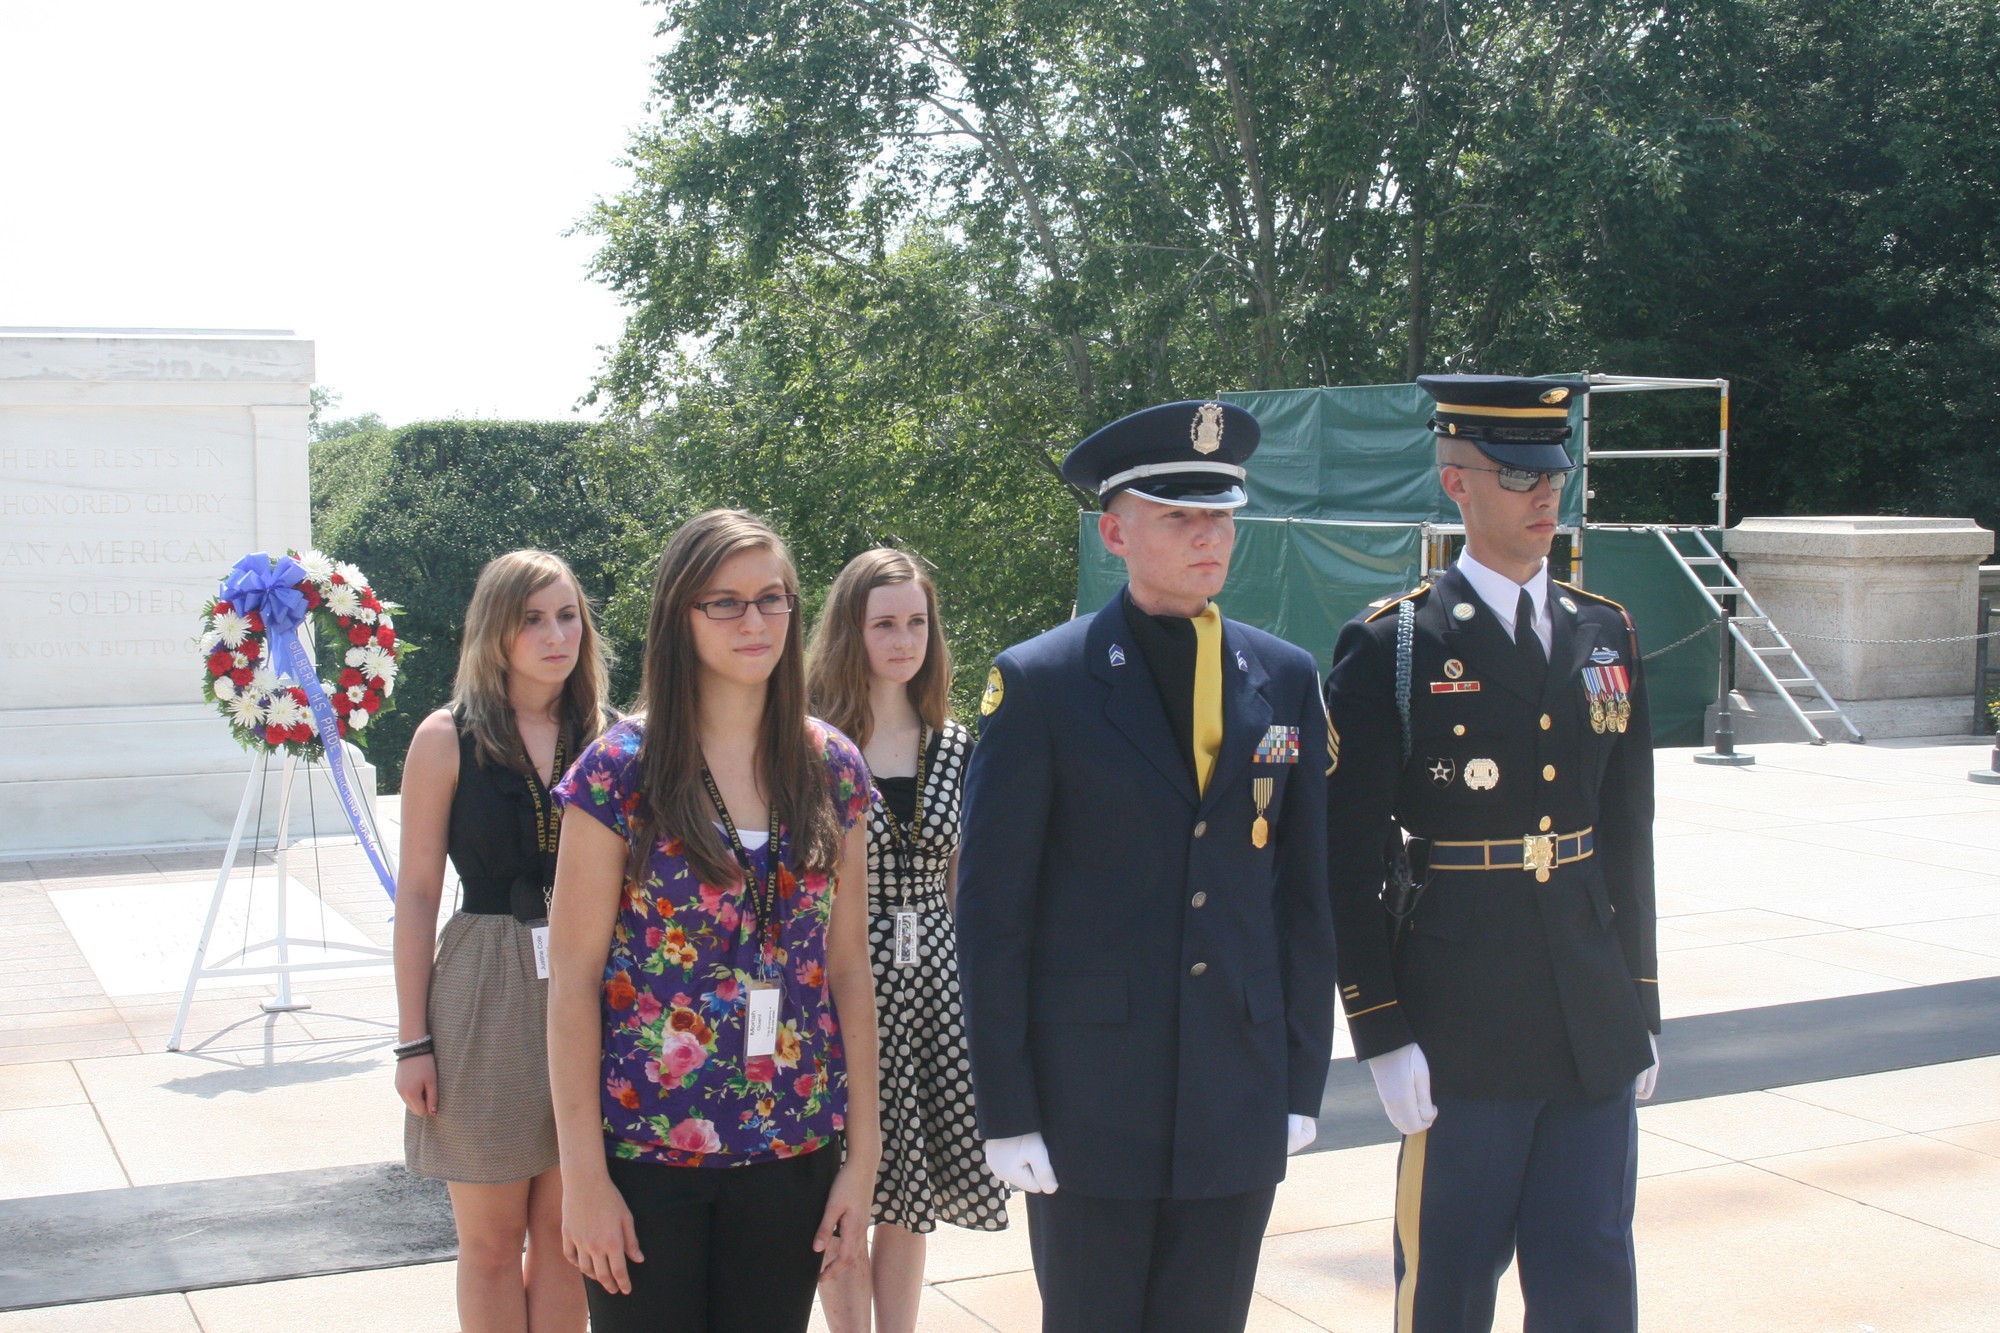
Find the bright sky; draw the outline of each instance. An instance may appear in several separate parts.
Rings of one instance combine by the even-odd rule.
[[[550,419],[570,416],[620,325],[618,304],[584,273],[594,242],[562,235],[598,197],[621,188],[628,130],[643,122],[660,8],[627,0],[0,0],[0,325],[291,329],[317,343],[318,382],[343,394],[336,415],[377,412],[391,424],[444,415]]]

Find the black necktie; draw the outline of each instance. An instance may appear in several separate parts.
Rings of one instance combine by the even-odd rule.
[[[1536,615],[1533,599],[1524,587],[1520,592],[1516,610],[1514,627],[1516,648],[1523,663],[1530,666],[1537,675],[1546,670],[1547,660],[1536,627]]]

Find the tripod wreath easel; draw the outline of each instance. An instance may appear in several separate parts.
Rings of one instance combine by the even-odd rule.
[[[323,939],[309,941],[291,938],[288,927],[290,820],[292,797],[301,770],[296,753],[285,753],[281,778],[274,862],[277,898],[275,932],[272,938],[245,945],[211,963],[209,959],[215,932],[253,803],[263,792],[271,764],[271,752],[265,751],[254,760],[234,822],[167,1048],[178,1052],[195,990],[204,978],[277,976],[277,996],[259,1003],[265,1013],[291,1012],[311,1008],[309,1001],[293,993],[291,979],[294,973],[386,965],[392,959],[391,948]],[[291,962],[292,947],[309,943],[323,952],[342,952],[350,957],[308,962]],[[243,965],[240,960],[274,949],[277,961]],[[253,907],[256,882],[253,868],[250,893]],[[253,849],[261,840],[261,827],[253,838]]]
[[[308,760],[308,799],[312,760],[324,755],[327,774],[346,820],[381,887],[393,903],[396,875],[375,826],[373,810],[350,781],[350,733],[358,738],[371,719],[390,705],[402,655],[412,649],[396,635],[392,615],[401,608],[377,598],[359,569],[311,550],[275,558],[261,551],[237,561],[204,611],[201,649],[208,664],[203,696],[218,708],[238,739],[255,754],[167,1047],[177,1052],[197,985],[206,978],[276,975],[279,994],[261,1006],[269,1014],[311,1007],[292,992],[292,973],[380,965],[393,957],[390,948],[320,938],[313,947],[348,957],[294,963],[291,950],[308,942],[291,938],[288,927],[290,816],[301,756]],[[257,879],[253,854],[243,947],[211,964],[213,940],[254,797],[260,810],[252,852],[262,844],[262,806],[274,752],[284,753],[275,852],[277,895],[274,938],[248,942]],[[337,680],[322,680],[312,640],[316,628],[341,650]],[[276,962],[247,963],[245,959],[275,949]]]

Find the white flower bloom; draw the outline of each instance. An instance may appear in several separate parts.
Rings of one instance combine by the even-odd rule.
[[[250,691],[245,691],[230,702],[230,713],[232,720],[237,726],[247,728],[261,727],[265,721],[265,713],[258,699]]]
[[[344,656],[344,664],[350,667],[361,668],[366,659],[366,650],[360,647],[349,647]]]
[[[214,618],[214,630],[221,645],[232,650],[239,648],[249,631],[248,618],[233,611],[217,613]]]
[[[357,587],[366,586],[366,581],[361,571],[353,564],[346,562],[339,562],[334,567],[345,583]]]
[[[221,635],[219,631],[211,629],[200,636],[199,643],[199,651],[201,656],[206,657],[212,654],[221,645]]]
[[[234,698],[237,693],[233,682],[225,676],[216,678],[212,683],[212,691],[217,699],[226,702]]]
[[[316,549],[310,549],[299,556],[298,561],[311,581],[323,585],[327,583],[334,571],[334,563],[332,559]]]
[[[304,712],[290,694],[280,694],[273,697],[270,701],[268,712],[272,724],[281,727],[291,727],[305,720]]]
[[[353,617],[361,608],[359,594],[351,587],[344,585],[334,585],[326,598],[325,605],[330,612],[337,616]]]
[[[397,660],[391,652],[377,644],[370,644],[362,649],[365,661],[360,669],[366,678],[383,680],[385,691],[394,684],[398,669]]]
[[[355,619],[364,625],[373,625],[377,619],[377,613],[363,606],[358,609],[354,614]]]
[[[276,674],[265,663],[260,663],[255,670],[250,684],[247,688],[261,698],[275,694],[281,686]]]
[[[364,709],[357,709],[348,714],[349,729],[358,730],[366,727],[370,716]]]
[[[378,627],[385,628],[394,629],[392,616],[386,608],[387,604],[385,604],[385,609],[378,617]]]
[[[367,687],[363,685],[355,685],[348,688],[345,692],[348,699],[355,705],[360,705],[367,693]]]

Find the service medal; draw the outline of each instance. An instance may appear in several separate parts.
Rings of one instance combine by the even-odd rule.
[[[1254,848],[1261,849],[1267,845],[1268,839],[1268,822],[1264,816],[1258,815],[1253,822],[1251,830],[1251,841]]]
[[[1594,733],[1603,734],[1607,724],[1607,720],[1605,706],[1601,698],[1593,694],[1591,698],[1590,720]]]
[[[1269,825],[1265,812],[1275,792],[1275,778],[1253,778],[1252,793],[1257,812],[1251,827],[1250,837],[1254,849],[1262,849],[1267,845],[1269,836]]]

